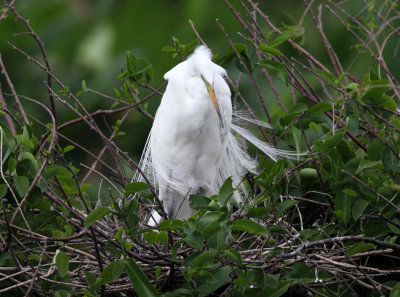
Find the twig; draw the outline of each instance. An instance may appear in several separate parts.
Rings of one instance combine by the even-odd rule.
[[[377,240],[372,238],[360,236],[346,236],[336,237],[320,240],[309,242],[304,242],[299,245],[296,250],[286,254],[282,254],[277,256],[278,259],[283,258],[281,259],[286,259],[295,257],[299,255],[302,250],[312,247],[316,246],[323,245],[330,243],[341,242],[353,241],[373,243],[375,245],[396,250],[400,250],[400,245],[383,241]]]
[[[396,212],[399,212],[400,214],[400,207],[399,207],[392,202],[387,198],[379,193],[374,189],[362,181],[352,174],[343,169],[342,168],[341,172],[349,176],[354,180],[359,183],[363,186],[383,200],[394,208],[395,208]]]
[[[194,24],[192,20],[189,20],[189,23],[197,38],[203,45],[207,45],[206,44],[200,36],[195,28]]]
[[[12,82],[7,72],[3,62],[1,52],[0,54],[0,63],[1,73],[3,74],[6,79],[8,85],[20,112],[25,124],[29,125],[29,122],[23,107],[17,95]]]
[[[17,134],[13,120],[10,115],[6,112],[5,117],[5,119],[11,132],[13,136],[16,136]],[[0,84],[0,103],[1,109],[6,110],[8,111],[7,104],[4,98],[2,90],[1,83]],[[1,58],[1,53],[0,56]]]
[[[216,21],[219,26],[223,32],[231,47],[235,53],[237,58],[242,66],[245,70],[249,77],[255,89],[260,100],[260,102],[267,117],[268,121],[268,122],[272,127],[272,121],[269,113],[266,107],[265,102],[258,85],[257,84],[250,70],[246,65],[235,47],[231,39],[222,25],[218,19]],[[271,128],[271,136],[273,145],[276,145],[275,133],[273,128]]]
[[[11,7],[14,5],[15,0],[12,0],[9,4],[8,2],[5,8],[4,8],[2,13],[0,17],[0,21],[4,20],[5,19],[10,8]]]
[[[44,253],[46,250],[47,246],[47,242],[45,239],[44,245],[40,254],[39,261],[37,266],[32,277],[32,279],[27,292],[25,293],[25,297],[27,297],[29,296],[34,284],[35,280],[37,277],[40,266],[41,268],[41,264],[43,257]]]
[[[32,28],[29,22],[29,20],[27,20],[18,14],[16,10],[12,5],[8,5],[8,6],[12,11],[18,20],[19,20],[24,23],[24,25],[28,28],[29,32],[29,33],[34,39],[38,45],[40,49],[42,56],[44,62],[49,73],[50,72],[51,72],[50,64],[49,63],[44,45],[42,41]],[[48,92],[51,108],[52,113],[54,117],[55,119],[56,117],[56,110],[54,102],[54,99],[51,93],[52,92]],[[50,87],[51,87],[51,77],[48,73],[47,78],[47,82]]]
[[[44,170],[47,165],[50,155],[51,154],[47,154],[41,166],[38,171],[29,187],[28,191],[25,194],[20,203],[18,207],[15,211],[10,221],[11,225],[15,220],[19,212],[26,201],[28,199],[29,195],[33,189],[36,185],[37,182],[41,176]],[[35,103],[41,106],[45,110],[48,112],[51,118],[52,122],[52,129],[53,133],[51,139],[48,150],[48,152],[52,151],[54,147],[56,138],[56,124],[55,119],[51,111],[43,104],[42,103],[30,98],[26,97],[24,98]]]

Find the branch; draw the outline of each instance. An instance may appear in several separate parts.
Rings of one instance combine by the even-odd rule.
[[[315,241],[311,242],[304,242],[299,245],[296,250],[286,254],[278,255],[277,258],[280,259],[286,259],[295,257],[299,255],[302,250],[312,247],[326,244],[331,243],[354,241],[363,242],[373,243],[375,245],[400,251],[400,245],[383,241],[377,240],[372,238],[360,236],[340,236],[342,237],[337,237],[320,240]]]
[[[1,73],[3,74],[6,79],[7,83],[14,98],[20,112],[25,124],[29,125],[29,122],[23,107],[17,95],[11,80],[7,72],[2,59],[1,52],[0,55],[0,63]]]

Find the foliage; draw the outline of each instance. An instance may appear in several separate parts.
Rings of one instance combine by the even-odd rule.
[[[3,119],[0,123],[1,172],[0,191],[0,292],[21,295],[50,293],[57,296],[78,295],[91,296],[134,293],[140,296],[281,296],[315,295],[320,296],[397,296],[400,290],[398,282],[400,217],[399,86],[393,66],[386,62],[388,46],[392,39],[398,38],[395,7],[388,3],[376,8],[373,1],[366,1],[360,13],[330,1],[327,7],[318,6],[320,1],[308,7],[299,22],[275,26],[253,1],[249,0],[241,10],[230,7],[244,30],[243,42],[233,42],[222,23],[217,22],[227,40],[227,50],[213,58],[224,67],[235,65],[240,75],[231,81],[235,108],[239,99],[246,103],[239,87],[242,81],[252,84],[271,128],[268,132],[262,131],[262,136],[280,148],[307,153],[291,159],[274,162],[259,157],[260,173],[243,181],[250,192],[241,204],[234,205],[232,197],[235,190],[229,178],[213,197],[190,195],[190,206],[197,212],[188,220],[165,219],[156,228],[143,224],[154,204],[161,210],[154,185],[130,180],[138,166],[113,140],[133,136],[133,131],[122,131],[122,124],[133,108],[149,119],[153,118],[146,105],[150,98],[162,92],[163,88],[151,86],[154,74],[152,64],[130,52],[126,52],[126,68],[118,77],[122,86],[111,96],[89,89],[84,82],[77,93],[58,79],[50,67],[43,44],[28,22],[11,6],[4,7],[0,21],[13,16],[23,24],[41,47],[43,63],[20,47],[12,46],[21,56],[33,62],[48,78],[45,85],[50,101],[49,108],[44,98],[37,100],[16,93],[2,60],[0,66],[11,94],[0,92]],[[342,60],[331,45],[323,26],[325,14],[335,17],[340,25],[345,25],[355,42],[347,55],[371,56],[368,71],[360,75]],[[103,150],[90,152],[81,144],[68,139],[62,141],[63,129],[82,122],[103,145]],[[308,37],[302,21],[309,16],[326,51],[326,59],[321,63],[303,44]],[[186,58],[202,39],[193,26],[197,39],[186,44],[174,37],[172,45],[163,48],[175,58]],[[84,99],[90,93],[111,101],[109,109],[87,110]],[[25,111],[24,106],[29,100],[49,116],[48,123],[43,123]],[[278,109],[266,108],[261,87],[266,85],[274,91]],[[57,117],[54,100],[75,114],[75,120],[63,122]],[[73,164],[71,156],[79,151],[92,158],[91,166]],[[106,117],[106,129],[101,125],[99,115]],[[90,187],[98,189],[97,197],[89,191]],[[291,96],[283,97],[284,90],[290,90]],[[143,95],[143,89],[152,91]]]

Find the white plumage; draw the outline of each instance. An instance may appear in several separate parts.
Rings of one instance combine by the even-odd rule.
[[[255,145],[274,160],[280,155],[287,155],[285,151],[279,151],[258,139],[247,130],[232,123],[232,109],[230,89],[224,79],[227,71],[211,61],[212,55],[210,50],[204,46],[200,46],[195,51],[186,61],[180,63],[165,74],[164,78],[169,81],[155,117],[153,125],[140,164],[142,170],[154,184],[158,188],[159,198],[163,203],[166,212],[170,218],[185,219],[189,218],[193,213],[189,206],[189,194],[197,194],[209,196],[218,193],[221,186],[228,177],[232,177],[234,184],[238,185],[246,172],[255,172],[256,162],[243,149],[232,132],[238,134]],[[160,219],[158,213],[154,212],[148,224],[158,223]],[[241,193],[235,193],[236,200],[240,200]],[[138,173],[135,178],[140,180]],[[242,185],[239,189],[244,190]]]

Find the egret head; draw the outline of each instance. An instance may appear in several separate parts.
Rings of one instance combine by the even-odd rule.
[[[211,50],[204,46],[199,46],[194,52],[187,60],[190,72],[192,76],[197,77],[202,77],[211,84],[213,84],[215,75],[222,75],[221,71],[218,71],[219,66],[212,62],[212,55]]]
[[[199,46],[195,51],[187,60],[189,66],[189,70],[192,76],[196,77],[200,77],[207,89],[209,97],[211,100],[215,110],[216,111],[223,128],[223,123],[221,113],[219,108],[218,99],[215,92],[214,83],[215,78],[218,76],[222,77],[226,75],[226,73],[224,69],[211,61],[212,57],[212,53],[208,48],[204,46]]]

